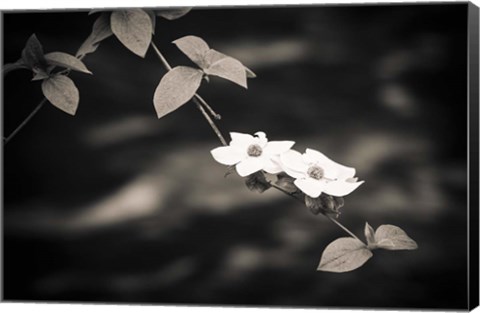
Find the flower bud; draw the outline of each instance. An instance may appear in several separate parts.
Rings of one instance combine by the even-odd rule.
[[[252,191],[256,191],[257,192],[262,193],[267,190],[271,187],[270,183],[266,180],[265,175],[260,171],[258,171],[246,177],[245,183],[248,189]]]
[[[276,184],[281,187],[286,191],[292,194],[300,190],[294,185],[294,180],[296,180],[285,173],[283,172],[277,175],[278,179],[277,178]]]
[[[315,198],[305,195],[305,204],[315,216],[320,213],[325,214],[331,213],[338,214],[340,213],[339,210],[344,204],[343,197],[336,197],[323,193],[319,197]]]

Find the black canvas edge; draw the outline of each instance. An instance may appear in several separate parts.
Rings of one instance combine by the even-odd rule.
[[[0,148],[0,170],[1,174],[0,181],[0,302],[3,302],[5,300],[4,295],[4,254],[4,228],[4,183],[4,148],[3,144],[4,132],[3,126],[4,116],[4,95],[3,88],[4,82],[3,73],[0,77],[0,101],[2,105],[0,107],[0,123],[1,127],[0,132],[2,139],[2,144]],[[4,33],[5,29],[4,26],[4,12],[0,10],[0,60],[2,68],[4,63],[4,57],[3,53],[4,49]]]
[[[334,3],[251,5],[221,5],[193,6],[198,9],[236,9],[259,8],[290,8],[316,6],[334,7],[349,6],[413,6],[436,5],[458,5],[467,4],[467,75],[468,79],[467,88],[467,114],[468,156],[468,206],[468,262],[467,285],[468,289],[467,306],[469,311],[473,311],[479,304],[479,212],[480,208],[479,200],[480,196],[479,183],[479,137],[480,133],[479,122],[480,117],[479,104],[479,7],[468,1],[452,1],[438,2],[432,1],[396,3],[381,2],[375,3]],[[3,39],[3,13],[62,13],[83,11],[88,12],[88,8],[70,8],[68,9],[43,9],[39,10],[19,9],[0,9],[0,59],[3,63],[2,47]],[[3,278],[0,282],[0,303],[65,304],[77,304],[130,305],[130,303],[108,302],[47,301],[19,301],[4,299],[4,283]],[[293,307],[259,306],[243,306],[223,306],[227,307],[247,308],[298,309],[318,309],[323,310],[334,309],[362,310],[366,308],[324,307],[307,307],[297,306]],[[3,249],[3,207],[0,212],[0,277],[4,278]],[[211,305],[172,303],[147,303],[147,305],[162,307],[173,305],[188,308],[193,306],[206,307]],[[0,160],[2,175],[0,185],[0,202],[3,206],[3,145],[0,149]],[[3,78],[0,76],[0,94],[3,98]],[[391,308],[372,307],[367,310],[392,310]],[[394,308],[393,310],[412,310],[412,308],[406,306],[402,308]],[[3,120],[3,106],[0,107],[0,120]],[[134,303],[133,305],[146,305],[142,303]],[[427,309],[423,312],[438,310]],[[141,7],[153,9],[158,7]],[[456,310],[451,308],[445,312]],[[0,131],[3,136],[3,126]],[[178,6],[165,6],[167,8]],[[111,7],[106,9],[115,9]]]
[[[469,196],[469,217],[468,224],[469,231],[468,238],[469,251],[468,286],[468,309],[472,310],[479,305],[479,8],[471,2],[468,5],[468,69],[468,107],[469,141]]]

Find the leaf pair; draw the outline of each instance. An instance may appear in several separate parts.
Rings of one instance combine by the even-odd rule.
[[[205,74],[217,76],[231,81],[247,89],[247,77],[252,78],[256,77],[256,75],[239,61],[222,53],[210,48],[206,42],[202,38],[195,36],[186,36],[172,42],[181,50],[181,51],[202,69]]]
[[[336,240],[329,244],[325,249],[323,253],[317,270],[331,272],[346,272],[351,271],[360,267],[373,256],[372,250],[379,248],[390,250],[413,250],[418,248],[416,242],[409,237],[401,228],[393,225],[382,225],[374,232],[373,228],[366,222],[365,229],[365,234],[368,245],[355,238],[349,237],[343,237]]]
[[[187,36],[176,40],[173,43],[196,64],[200,67],[200,69],[184,66],[177,66],[164,75],[161,80],[155,91],[154,98],[154,104],[158,118],[160,118],[177,109],[188,101],[193,97],[200,86],[203,77],[210,75],[217,76],[231,81],[247,89],[247,77],[255,77],[254,73],[239,61],[235,59],[210,48],[204,40],[195,36]]]
[[[179,8],[177,9],[151,10],[137,9],[116,10],[112,12],[104,12],[107,10],[92,10],[90,14],[98,12],[102,12],[95,22],[92,31],[90,35],[77,52],[77,57],[82,57],[89,53],[95,52],[101,41],[114,34],[124,46],[140,57],[144,57],[150,44],[155,28],[155,22],[156,16],[160,16],[170,20],[176,19],[181,17],[189,12],[191,8]]]
[[[62,52],[53,52],[44,54],[42,45],[34,33],[27,41],[22,53],[22,57],[14,64],[19,68],[26,68],[31,70],[34,74],[33,80],[42,80],[42,91],[45,97],[55,106],[68,114],[75,115],[79,101],[79,93],[77,88],[72,80],[61,73],[53,73],[54,67],[61,67],[68,70],[73,70],[89,74],[92,74],[81,60],[72,55]]]

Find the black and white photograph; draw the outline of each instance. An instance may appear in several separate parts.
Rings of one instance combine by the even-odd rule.
[[[478,304],[478,231],[479,7],[470,2],[184,6],[136,7],[133,1],[131,7],[79,9],[2,10],[2,302],[207,306],[215,307],[472,311]]]

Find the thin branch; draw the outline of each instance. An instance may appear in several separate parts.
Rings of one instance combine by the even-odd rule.
[[[8,63],[3,65],[2,68],[2,74],[4,78],[9,72],[19,69],[28,69],[27,67],[18,61],[14,63]]]
[[[357,236],[342,224],[339,221],[324,213],[320,213],[334,223],[342,229],[352,237],[362,242]],[[271,182],[269,182],[272,187],[297,200],[297,201],[304,202],[299,198],[294,195],[281,187]]]
[[[226,141],[217,127],[214,122],[205,110],[203,106],[205,106],[215,118],[218,114],[211,109],[204,99],[197,94],[196,93],[192,99],[195,104],[212,128],[223,145],[227,145]],[[151,44],[155,52],[164,66],[167,70],[171,70],[172,68],[168,62],[158,48],[152,41]],[[361,241],[358,237],[349,230],[339,222],[327,214],[321,213],[331,221],[341,228],[351,236],[356,239]],[[272,187],[299,201],[303,203],[301,199],[279,186],[271,182],[269,182]]]
[[[351,236],[361,242],[363,241],[358,238],[358,237],[347,228],[343,225],[337,220],[326,214],[322,214],[326,217],[331,221],[341,228]]]
[[[22,129],[36,114],[43,106],[47,101],[47,99],[45,98],[43,98],[33,111],[29,114],[25,120],[11,133],[8,137],[4,138],[4,145],[5,145]]]
[[[222,145],[226,146],[227,142],[221,133],[221,132],[212,119],[208,114],[203,106],[205,106],[216,119],[220,119],[218,114],[207,104],[205,100],[196,93],[192,99],[192,100],[205,118],[214,132],[217,136],[222,144]],[[151,40],[151,44],[156,54],[165,68],[165,69],[169,71],[173,68],[171,66],[155,44]]]
[[[168,62],[158,48],[153,41],[151,41],[151,45],[162,63],[167,70],[170,71],[172,68]]]
[[[195,103],[197,107],[205,118],[215,133],[222,144],[222,145],[226,146],[228,145],[225,139],[218,128],[214,122],[202,106],[200,102],[195,98],[192,98],[193,102],[195,102]]]
[[[194,96],[210,113],[216,120],[220,120],[221,119],[221,115],[215,112],[201,96],[196,93]]]

